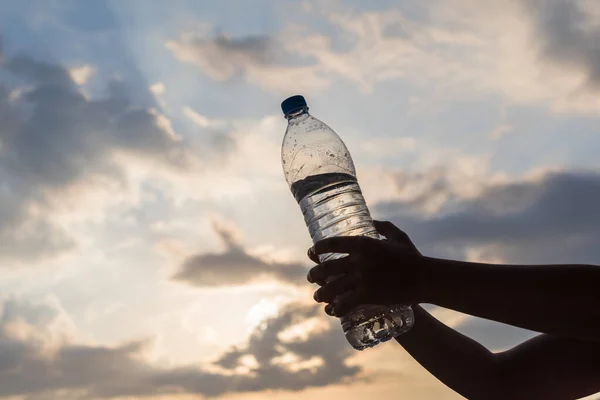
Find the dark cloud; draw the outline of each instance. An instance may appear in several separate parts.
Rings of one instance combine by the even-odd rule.
[[[326,87],[331,83],[327,71],[320,67],[312,55],[297,51],[288,42],[294,38],[279,38],[275,36],[256,35],[232,37],[220,34],[182,34],[177,38],[166,41],[165,45],[178,61],[194,66],[210,79],[226,84],[231,90],[236,90],[238,84],[244,82],[256,85],[269,92],[274,92],[283,95],[297,91],[300,86],[304,91]],[[245,110],[254,105],[244,95],[240,95],[244,100],[239,106]],[[233,105],[229,97],[228,104]]]
[[[248,57],[259,63],[268,63],[268,53],[271,47],[271,39],[267,36],[248,36],[237,38],[232,38],[222,35],[218,35],[212,39],[208,40],[216,46],[221,52],[231,54],[244,54]],[[196,39],[196,44],[200,45],[203,43],[207,42],[207,40]]]
[[[199,67],[201,71],[216,81],[228,81],[235,78],[245,76],[254,75],[260,70],[264,71],[260,75],[265,79],[270,76],[275,80],[285,78],[291,79],[310,78],[310,73],[301,68],[313,65],[315,60],[289,52],[282,43],[275,38],[264,35],[233,37],[218,34],[213,36],[189,35],[182,35],[179,39],[167,41],[166,46],[180,61],[192,64]]]
[[[192,63],[198,66],[214,80],[225,81],[237,76],[243,75],[249,67],[267,65],[275,62],[279,53],[277,44],[267,36],[248,36],[237,38],[232,38],[222,35],[211,37],[192,37],[168,42],[167,46],[180,60]]]
[[[464,256],[465,249],[475,247],[484,248],[488,257],[500,257],[512,263],[600,263],[600,234],[598,230],[600,215],[597,211],[597,205],[600,200],[600,174],[589,171],[572,171],[557,173],[549,173],[537,182],[522,182],[490,186],[477,198],[459,203],[432,217],[427,217],[415,211],[404,202],[380,204],[374,207],[375,212],[385,214],[412,237],[425,253],[433,253],[439,256]]]
[[[116,164],[112,157],[115,152],[123,152],[171,167],[184,167],[186,159],[182,144],[171,136],[154,109],[140,107],[130,102],[126,85],[121,82],[109,82],[106,96],[91,100],[81,93],[65,67],[33,59],[25,54],[12,57],[6,56],[0,64],[0,259],[6,261],[25,261],[36,259],[68,249],[73,245],[73,239],[51,221],[51,202],[59,197],[64,190],[81,181],[91,182],[107,178],[121,184],[125,181],[122,166]]]
[[[361,371],[360,367],[345,365],[346,359],[352,355],[354,351],[343,338],[338,320],[328,319],[328,329],[313,334],[306,339],[301,339],[285,342],[280,339],[279,334],[289,327],[321,314],[320,307],[291,305],[278,316],[269,320],[252,335],[246,347],[242,349],[234,349],[224,354],[215,364],[230,368],[239,364],[243,356],[252,356],[257,362],[258,366],[252,370],[252,376],[240,376],[213,385],[214,392],[210,393],[200,387],[203,383],[189,378],[194,377],[183,373],[169,374],[170,383],[179,382],[190,392],[211,395],[221,394],[230,391],[258,391],[270,389],[289,390],[301,390],[308,387],[323,386],[340,382],[347,378],[355,376]],[[290,353],[297,357],[298,362],[306,361],[316,357],[322,360],[322,364],[316,368],[293,371],[276,362],[277,357]]]
[[[174,280],[185,282],[192,285],[202,287],[236,285],[241,285],[259,279],[269,278],[296,285],[304,283],[308,269],[305,265],[298,263],[285,263],[267,262],[249,254],[235,239],[231,233],[223,227],[215,225],[216,232],[222,240],[226,247],[225,251],[220,253],[205,253],[192,256],[186,259],[177,273],[173,276]]]
[[[24,55],[18,55],[8,60],[5,66],[6,70],[21,79],[28,82],[43,83],[53,83],[72,87],[74,84],[71,79],[67,70],[60,66],[38,61]]]
[[[147,343],[143,341],[133,342],[114,347],[64,344],[53,351],[45,351],[42,340],[22,334],[27,331],[45,332],[56,318],[57,312],[48,306],[32,306],[11,300],[4,303],[2,317],[0,321],[0,397],[20,395],[59,399],[85,399],[184,393],[216,396],[228,393],[261,391],[269,389],[282,390],[301,390],[305,388],[342,382],[347,378],[355,376],[361,371],[359,367],[348,367],[345,362],[354,350],[344,341],[339,323],[329,318],[327,329],[313,332],[306,337],[282,341],[279,334],[292,326],[321,314],[318,307],[293,305],[282,311],[280,315],[264,322],[252,335],[246,344],[223,354],[216,364],[229,371],[221,373],[211,372],[198,366],[163,368],[147,363],[142,356]],[[285,354],[294,354],[298,361],[306,361],[318,357],[323,361],[319,366],[296,370],[277,362],[277,358]],[[241,357],[252,356],[257,361],[249,373],[242,373],[235,369],[241,363]]]
[[[50,344],[45,336],[58,315],[57,310],[47,305],[33,305],[12,299],[4,302],[0,324],[0,397],[36,394],[46,398],[68,399],[106,397],[128,394],[150,394],[155,389],[142,386],[149,382],[148,373],[154,369],[145,364],[137,357],[143,348],[144,342],[129,343],[118,347],[63,345],[54,350],[44,350]],[[70,394],[60,393],[65,390],[74,392]]]
[[[563,0],[541,1],[533,0],[528,2],[539,33],[542,45],[542,54],[545,58],[569,67],[574,67],[587,73],[587,81],[584,88],[596,90],[600,88],[600,28],[589,17],[583,8],[583,2],[571,0]]]

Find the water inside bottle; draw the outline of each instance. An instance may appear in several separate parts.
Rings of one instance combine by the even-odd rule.
[[[373,224],[372,220],[356,178],[352,175],[341,173],[328,173],[309,176],[292,184],[291,189],[300,206],[313,243],[328,237],[366,235],[377,239],[381,239]],[[391,339],[412,328],[413,319],[412,308],[403,306],[395,306],[361,305],[347,315],[341,318],[342,327],[349,343],[356,349],[361,350]],[[347,254],[329,253],[318,256],[321,262],[344,257]]]

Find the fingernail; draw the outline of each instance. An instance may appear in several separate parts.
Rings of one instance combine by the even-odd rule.
[[[313,283],[313,280],[311,279],[310,272],[307,274],[306,280],[307,278],[308,282]]]
[[[307,252],[307,254],[309,257],[314,255],[314,246],[312,247],[310,247]]]
[[[318,292],[316,291],[313,296],[313,299],[317,302],[319,302]]]

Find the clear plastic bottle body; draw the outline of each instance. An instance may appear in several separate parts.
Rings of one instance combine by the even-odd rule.
[[[308,113],[308,107],[303,107],[286,115],[288,124],[282,147],[282,165],[286,179],[301,209],[313,243],[328,237],[364,235],[382,239],[374,227],[370,214],[356,178],[356,171],[350,154],[344,143],[332,129]],[[392,306],[362,305],[341,319],[342,328],[349,343],[356,349],[361,350],[391,339],[409,330],[414,322],[412,309],[407,306]],[[319,256],[321,261],[344,257],[345,254],[330,253]]]

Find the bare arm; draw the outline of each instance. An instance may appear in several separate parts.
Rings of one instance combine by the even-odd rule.
[[[424,286],[423,301],[472,315],[540,332],[573,337],[590,340],[600,340],[600,267],[589,265],[496,265],[443,260],[424,257],[423,267],[426,274],[425,279],[428,283]]]
[[[411,330],[396,339],[407,351],[410,355],[433,375],[456,392],[469,399],[524,399],[541,398],[549,400],[556,399],[574,399],[600,392],[600,343],[563,338],[545,334],[537,336],[510,350],[494,354],[478,343],[441,323],[419,306],[413,306],[415,313],[415,325]]]
[[[420,364],[439,380],[458,393],[470,399],[487,398],[486,394],[491,392],[495,382],[491,382],[494,378],[495,358],[494,354],[478,343],[443,324],[428,313],[420,306],[414,304],[415,324],[411,330],[395,339]]]

